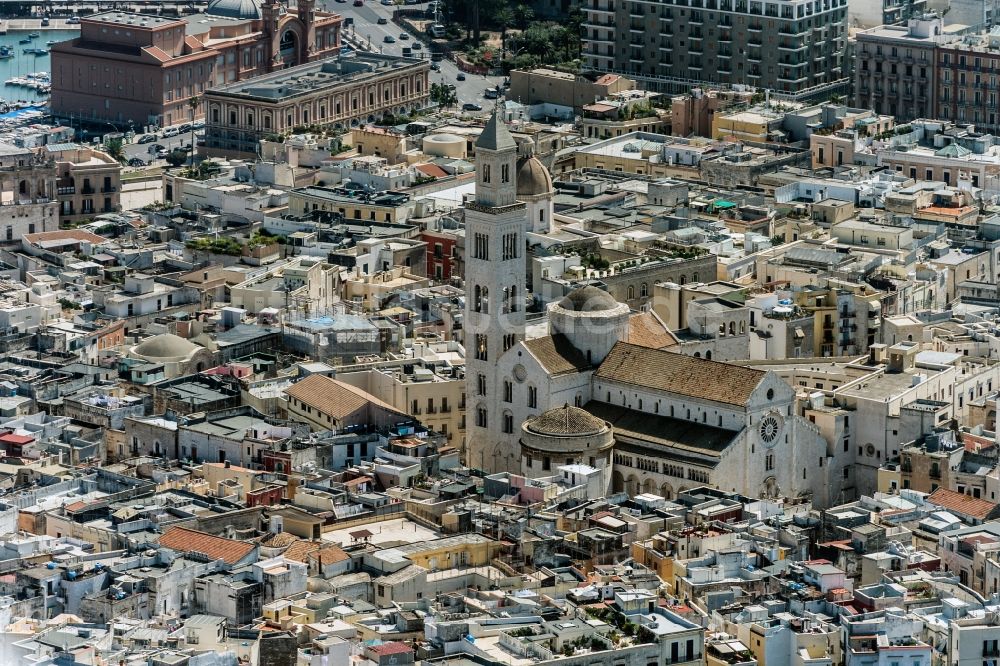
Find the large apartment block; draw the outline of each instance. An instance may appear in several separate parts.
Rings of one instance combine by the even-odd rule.
[[[928,118],[975,124],[981,131],[1000,132],[1000,35],[989,33],[970,35],[949,34],[938,17],[910,19],[907,26],[883,26],[859,32],[857,38],[855,73],[855,106],[872,109],[881,114],[894,115],[898,121]]]
[[[799,99],[825,98],[846,92],[849,83],[845,71],[847,0],[661,0],[584,0],[584,64],[595,70],[624,74],[644,82],[645,87],[665,92],[685,92],[695,85],[726,87],[741,83]]]
[[[896,116],[897,121],[937,117],[935,106],[936,59],[938,43],[942,38],[943,24],[939,17],[909,19],[907,26],[882,26],[858,32],[856,36],[855,61],[855,94],[856,106],[873,109],[876,113]]]

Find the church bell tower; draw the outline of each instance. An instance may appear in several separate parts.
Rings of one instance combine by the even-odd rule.
[[[516,448],[510,443],[519,424],[507,423],[502,408],[503,388],[496,369],[498,360],[525,336],[525,284],[526,205],[517,200],[516,181],[517,145],[496,109],[475,144],[476,182],[476,200],[466,205],[465,217],[466,249],[464,336],[466,353],[467,465],[490,472],[519,469]]]

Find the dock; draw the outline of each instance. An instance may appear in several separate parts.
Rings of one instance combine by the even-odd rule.
[[[41,18],[19,18],[17,19],[9,19],[2,22],[4,26],[3,33],[19,31],[37,31],[39,32],[49,30],[79,30],[79,24],[66,24],[66,18],[51,18],[49,26],[41,26]]]

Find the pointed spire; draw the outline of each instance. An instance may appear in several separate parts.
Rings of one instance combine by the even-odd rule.
[[[516,144],[505,124],[500,117],[500,109],[496,108],[475,144],[477,149],[483,149],[495,151],[507,150],[511,149],[516,150]]]

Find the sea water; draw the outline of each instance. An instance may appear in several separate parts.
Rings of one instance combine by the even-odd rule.
[[[50,54],[40,55],[24,54],[24,48],[49,49],[48,41],[62,42],[79,36],[79,30],[57,30],[41,29],[36,31],[41,35],[33,39],[30,43],[20,44],[20,40],[25,38],[33,31],[27,30],[8,31],[6,35],[0,35],[0,46],[9,46],[12,50],[15,57],[0,60],[0,98],[9,102],[18,101],[34,102],[47,100],[48,96],[35,90],[23,86],[5,85],[6,80],[38,72],[50,72]]]

